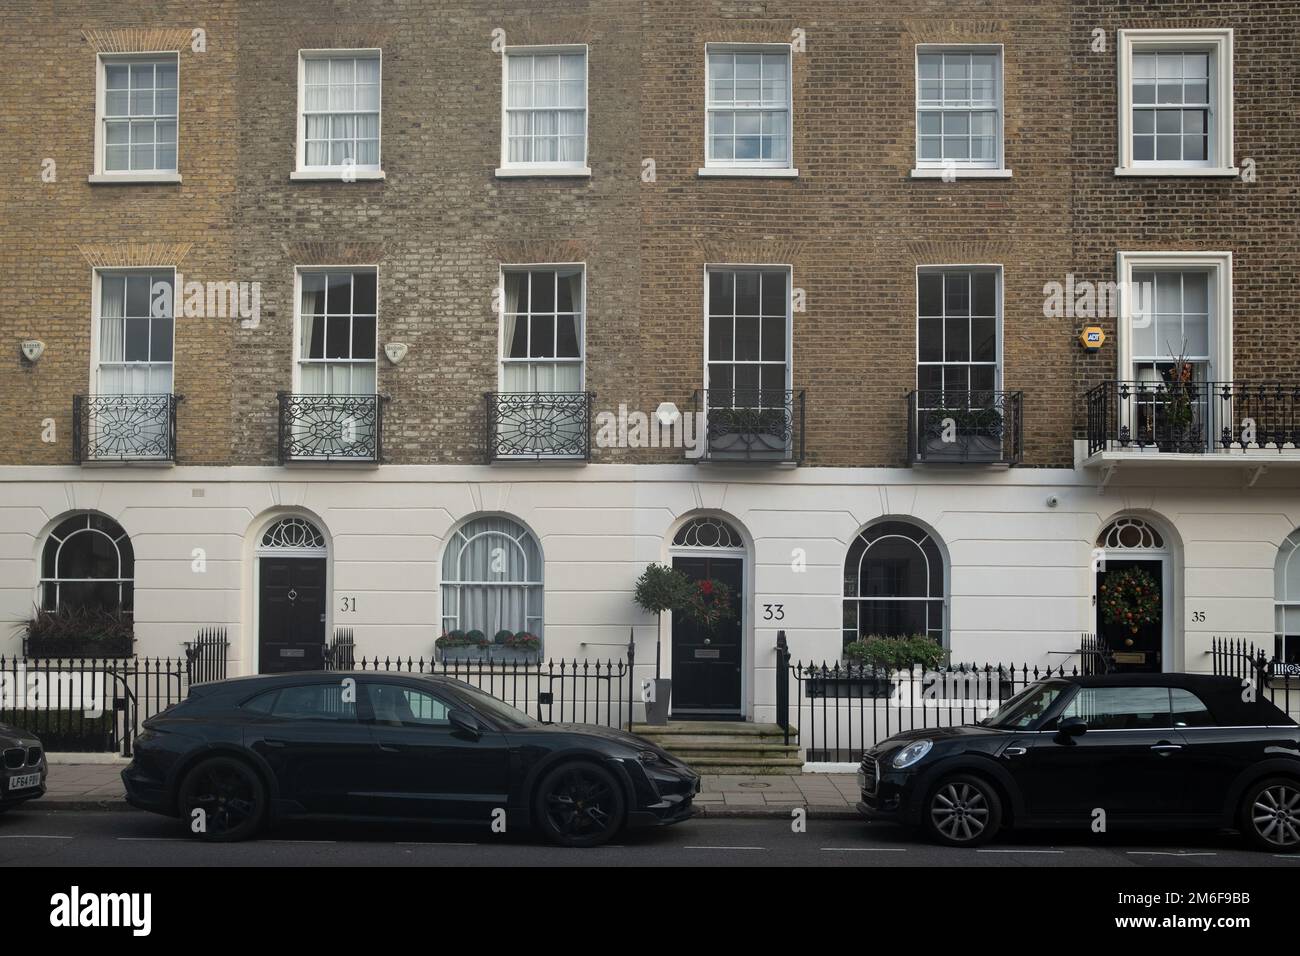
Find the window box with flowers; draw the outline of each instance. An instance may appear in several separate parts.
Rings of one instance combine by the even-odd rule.
[[[468,631],[458,629],[443,633],[435,642],[435,649],[439,659],[443,662],[472,661],[487,660],[490,643],[482,631],[476,629]]]
[[[540,657],[541,643],[540,638],[526,631],[514,632],[504,629],[497,633],[488,649],[488,659],[495,662],[517,663],[536,663]]]

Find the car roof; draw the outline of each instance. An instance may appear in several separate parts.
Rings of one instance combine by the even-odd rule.
[[[259,689],[269,690],[278,687],[325,681],[334,681],[350,678],[381,679],[405,678],[447,685],[459,685],[464,683],[453,678],[410,671],[379,671],[375,670],[327,671],[298,671],[275,674],[241,676],[191,685],[190,691],[200,696],[231,690],[252,691]]]
[[[1259,693],[1253,701],[1243,700],[1242,692],[1246,685],[1244,678],[1203,674],[1172,673],[1134,674],[1130,673],[1083,676],[1065,676],[1059,678],[1081,687],[1165,687],[1185,689],[1197,695],[1208,707],[1219,725],[1293,725],[1297,722]]]

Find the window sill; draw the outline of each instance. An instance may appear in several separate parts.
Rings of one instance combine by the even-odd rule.
[[[178,173],[99,173],[88,175],[88,182],[93,185],[178,184],[182,182],[182,176]]]
[[[796,178],[800,175],[797,168],[730,166],[699,167],[697,174],[700,178]]]
[[[494,174],[498,178],[556,178],[560,177],[577,178],[589,178],[592,170],[586,166],[560,166],[538,165],[540,166],[497,167]]]
[[[342,182],[361,181],[381,181],[387,179],[384,170],[364,170],[358,169],[345,172],[341,170],[295,170],[290,172],[290,179],[296,181],[338,181]]]
[[[1115,167],[1114,176],[1143,177],[1183,177],[1234,178],[1240,175],[1240,170],[1235,167],[1171,167],[1154,166],[1150,167]]]
[[[910,172],[910,177],[916,179],[943,179],[947,176],[953,179],[1009,179],[1013,177],[1012,169],[998,168],[926,167],[913,168]]]

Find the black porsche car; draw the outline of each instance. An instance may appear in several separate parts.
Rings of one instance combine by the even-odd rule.
[[[0,722],[0,812],[27,801],[43,796],[46,791],[47,763],[41,741],[34,735]]]
[[[655,745],[623,731],[588,725],[547,725],[464,682],[442,677],[379,672],[299,673],[227,680],[194,686],[185,700],[145,723],[130,764],[122,773],[128,801],[138,808],[180,817],[190,831],[204,840],[233,841],[251,837],[264,825],[291,818],[403,821],[533,829],[555,844],[579,847],[601,845],[626,827],[672,824],[689,818],[700,777]]]
[[[978,846],[1008,827],[1104,827],[1236,828],[1256,847],[1275,852],[1300,851],[1300,727],[1273,703],[1255,696],[1236,678],[1175,674],[1048,679],[1029,686],[978,725],[908,731],[885,740],[865,753],[859,773],[861,797],[858,810],[869,818],[890,820],[924,829],[935,841],[952,846]]]

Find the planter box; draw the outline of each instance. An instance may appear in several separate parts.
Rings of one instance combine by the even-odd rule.
[[[108,640],[53,640],[37,637],[27,637],[25,641],[25,654],[29,657],[39,659],[71,658],[76,659],[115,659],[130,658],[134,656],[134,638],[130,637]]]
[[[445,663],[454,662],[479,662],[488,660],[489,647],[483,646],[466,645],[441,648],[436,649],[440,661]]]
[[[502,645],[493,645],[488,648],[487,659],[493,662],[528,664],[536,664],[540,656],[540,650],[530,650]]]

